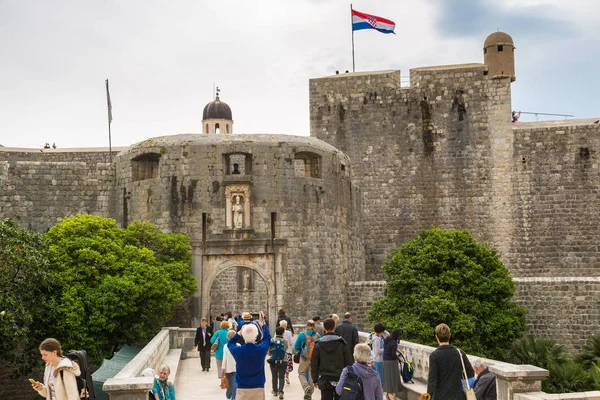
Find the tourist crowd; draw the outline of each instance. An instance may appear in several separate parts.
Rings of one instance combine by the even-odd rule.
[[[211,352],[214,352],[221,388],[226,389],[225,396],[231,400],[265,400],[265,358],[271,371],[272,395],[284,400],[284,388],[291,383],[289,377],[296,362],[299,382],[306,400],[312,399],[315,388],[319,388],[322,400],[345,399],[384,400],[396,399],[403,386],[400,363],[407,362],[399,349],[402,329],[395,329],[389,334],[382,323],[376,324],[367,344],[359,343],[358,329],[352,324],[352,314],[345,313],[342,322],[335,313],[323,321],[318,315],[306,322],[305,328],[293,339],[293,325],[283,309],[279,313],[275,334],[273,338],[261,311],[255,321],[250,313],[244,312],[237,321],[230,313],[225,313],[216,326],[210,326],[204,317],[195,334],[194,347],[199,351],[202,370],[209,371],[211,364]],[[482,360],[476,359],[472,365],[464,352],[450,344],[451,332],[447,324],[439,324],[434,333],[440,346],[430,354],[427,392],[432,400],[496,400],[496,379]],[[48,400],[73,400],[79,398],[78,380],[82,373],[77,362],[63,355],[58,340],[46,339],[40,346],[40,353],[46,364],[43,383],[31,379],[33,389]],[[170,368],[163,364],[156,373],[148,367],[141,375],[154,378],[149,400],[175,400],[175,387],[169,379]]]

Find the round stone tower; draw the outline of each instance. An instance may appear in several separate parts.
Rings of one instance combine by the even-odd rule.
[[[233,126],[232,113],[230,108],[226,103],[221,101],[219,95],[219,88],[216,89],[216,99],[206,105],[203,111],[203,120],[202,122],[204,134],[229,134],[233,133]]]
[[[488,67],[488,75],[493,77],[496,76],[509,76],[513,83],[516,79],[514,61],[514,42],[510,35],[503,32],[494,32],[485,39],[484,46],[484,62]]]

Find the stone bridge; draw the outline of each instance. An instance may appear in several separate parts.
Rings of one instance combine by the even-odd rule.
[[[165,363],[171,367],[171,378],[175,381],[178,400],[192,400],[224,398],[224,391],[219,388],[216,372],[216,362],[212,362],[212,371],[208,373],[200,372],[200,365],[197,352],[193,350],[195,328],[186,328],[168,327],[161,330],[142,350],[139,354],[116,375],[104,384],[103,389],[109,395],[111,400],[145,400],[152,384],[152,378],[140,377],[141,372],[148,367],[156,369],[160,365]],[[531,365],[516,365],[489,359],[483,359],[497,378],[498,400],[505,400],[593,399],[600,400],[600,391],[556,395],[541,392],[541,383],[548,375],[548,371]],[[402,341],[399,347],[415,365],[415,383],[403,384],[404,390],[399,398],[406,400],[417,400],[426,390],[426,382],[429,366],[429,356],[435,348],[409,342]],[[285,387],[285,400],[303,399],[303,395],[295,372],[290,375],[291,384]],[[266,365],[267,382],[265,388],[268,397],[270,390],[270,373]],[[366,333],[360,331],[360,340],[365,341],[367,337]],[[317,389],[312,397],[317,400],[320,396]],[[304,327],[298,326],[298,333]]]

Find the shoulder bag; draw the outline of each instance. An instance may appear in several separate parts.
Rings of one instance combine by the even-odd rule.
[[[466,384],[465,390],[466,400],[477,400],[475,394],[474,389],[470,387],[469,382],[469,380],[466,371],[462,354],[460,350],[461,349],[457,349],[461,361],[463,377],[464,377]]]

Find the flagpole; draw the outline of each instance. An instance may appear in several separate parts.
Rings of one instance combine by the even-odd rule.
[[[353,72],[355,72],[355,64],[354,45],[354,36],[353,23],[352,4],[350,4],[351,12],[351,22],[352,40],[352,56]]]
[[[111,133],[112,111],[112,107],[110,99],[109,88],[109,82],[107,78],[105,82],[106,84],[107,104],[108,112],[107,117],[108,115],[108,120],[109,152],[109,164],[112,164],[112,154],[111,137]]]

